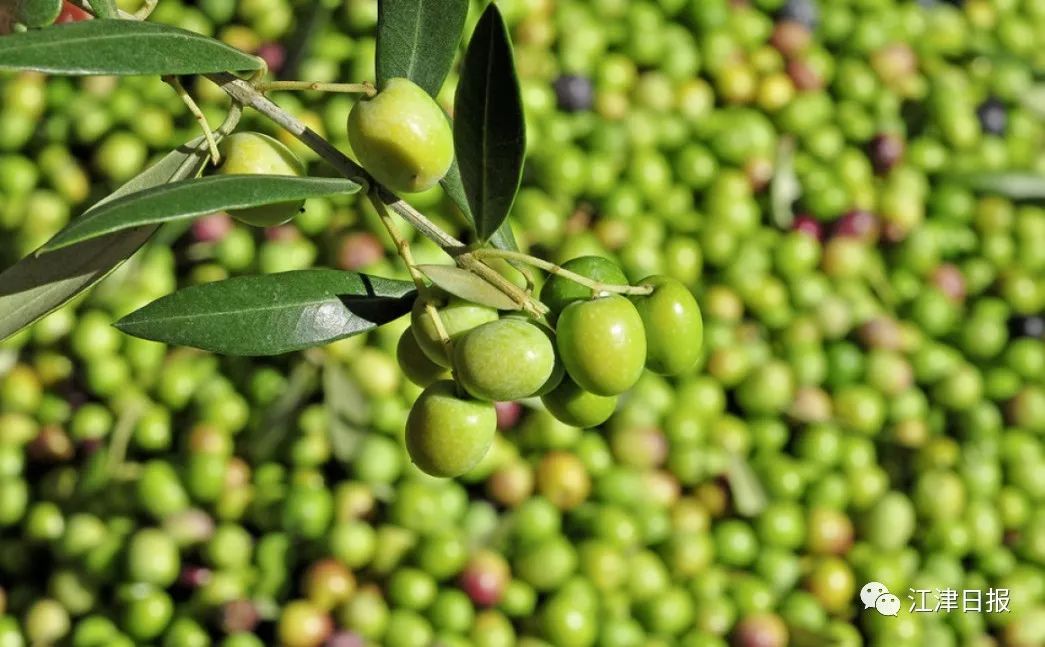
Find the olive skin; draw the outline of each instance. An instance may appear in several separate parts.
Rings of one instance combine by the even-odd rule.
[[[642,374],[646,356],[646,338],[641,317],[633,304],[625,297],[614,295],[591,300],[572,303],[563,310],[558,320],[556,329],[558,349],[568,375],[578,386],[597,395],[610,396],[619,394],[632,387]]]
[[[277,630],[280,639],[280,643],[286,647],[318,647],[329,637],[333,630],[332,620],[322,609],[307,601],[301,600],[294,600],[285,605],[278,621]]]
[[[446,368],[430,360],[420,347],[414,334],[412,327],[408,327],[402,334],[397,345],[396,356],[398,364],[404,375],[413,383],[423,388],[438,380],[449,378],[449,373]]]
[[[406,425],[406,444],[410,457],[417,466],[430,475],[444,477],[458,476],[475,466],[486,454],[492,443],[496,428],[496,411],[492,403],[459,397],[454,382],[447,380],[434,383],[425,389],[417,399],[410,411]]]
[[[248,174],[301,176],[305,174],[305,166],[284,144],[265,134],[254,132],[244,132],[229,135],[220,142],[218,148],[223,160],[217,171],[220,175]],[[273,227],[290,221],[302,208],[304,202],[299,200],[230,211],[231,215],[245,224],[260,227]]]
[[[655,275],[642,280],[638,284],[653,286],[654,290],[650,295],[636,296],[631,298],[642,319],[646,333],[646,367],[653,372],[664,375],[679,375],[692,369],[699,359],[703,340],[703,322],[699,306],[693,296],[685,285],[673,278]]]
[[[454,353],[455,377],[468,393],[481,400],[498,401],[511,401],[531,396],[541,389],[552,375],[555,365],[555,352],[548,335],[536,326],[518,318],[506,318],[482,325],[468,332],[455,344]]]
[[[542,287],[540,294],[541,301],[547,305],[553,317],[558,315],[569,304],[579,300],[591,299],[594,295],[592,290],[569,279],[553,274]],[[611,285],[627,285],[627,279],[622,269],[610,260],[600,256],[582,256],[570,260],[563,264],[562,268],[596,281]]]
[[[467,332],[481,325],[499,319],[496,310],[435,291],[433,298],[437,301],[436,305],[442,322],[451,341],[455,341]],[[435,323],[426,310],[425,303],[422,299],[416,299],[411,312],[411,328],[418,344],[426,356],[437,365],[450,368],[451,362],[440,339]]]
[[[542,402],[551,414],[563,423],[580,428],[588,428],[597,426],[609,419],[616,407],[618,398],[614,396],[602,396],[586,391],[575,384],[572,380],[564,379],[559,386],[541,397]]]
[[[364,168],[379,182],[395,192],[412,193],[424,191],[436,185],[450,168],[454,157],[453,137],[448,120],[436,102],[420,87],[408,79],[394,78],[374,97],[361,99],[353,108],[348,117],[349,142]]]

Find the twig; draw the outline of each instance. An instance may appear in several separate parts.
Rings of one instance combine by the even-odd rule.
[[[328,83],[304,81],[273,81],[255,84],[255,88],[260,92],[264,93],[272,91],[313,91],[335,93],[364,94],[371,97],[377,93],[375,87],[370,82],[356,83]]]
[[[403,237],[395,223],[392,219],[384,203],[371,191],[368,196],[386,230],[393,241],[398,253],[404,262],[419,293],[424,293],[427,289],[423,274],[416,267],[408,241]]]
[[[365,170],[320,136],[259,92],[248,82],[228,73],[217,73],[206,76],[217,84],[236,101],[245,106],[251,107],[270,119],[296,137],[334,167],[341,175],[362,185],[364,190],[368,190],[372,182]],[[463,247],[463,243],[451,237],[452,241]]]
[[[426,313],[432,320],[445,352],[448,361],[452,361],[453,353],[452,342],[439,312],[430,298],[430,292],[423,275],[417,267],[412,255],[408,241],[401,234],[397,226],[390,216],[385,205],[375,192],[371,191],[368,196],[386,230],[393,241],[399,254],[407,268],[417,289],[419,296],[423,301]]]
[[[648,285],[636,285],[638,286],[606,284],[565,269],[558,265],[542,259],[519,252],[504,250],[484,248],[471,253],[479,257],[501,258],[529,264],[550,273],[572,281],[590,289],[597,293],[603,292],[632,295],[647,295],[653,292],[653,287]]]
[[[186,90],[176,76],[166,76],[163,80],[171,85],[188,108],[190,112],[195,118],[201,129],[210,149],[212,161],[215,165],[219,164],[221,159],[214,136],[205,116],[199,107],[191,96]]]

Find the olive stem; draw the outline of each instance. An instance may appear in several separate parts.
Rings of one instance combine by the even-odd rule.
[[[519,252],[489,248],[485,248],[472,253],[479,257],[501,258],[532,265],[551,274],[556,275],[579,284],[596,292],[604,292],[631,295],[647,295],[653,293],[653,287],[648,285],[636,285],[638,286],[606,284],[565,269],[558,265],[542,259]]]
[[[176,76],[167,76],[162,79],[167,83],[172,86],[178,95],[185,104],[198,123],[208,144],[210,151],[213,164],[217,165],[222,160],[213,133],[205,116],[195,101],[187,91]]]
[[[452,358],[452,341],[437,309],[430,299],[430,290],[424,279],[423,275],[417,267],[412,255],[408,241],[403,237],[395,223],[392,219],[385,205],[375,192],[371,191],[368,196],[386,230],[393,241],[399,255],[406,266],[417,289],[418,297],[423,300],[425,311],[432,320],[449,362]]]
[[[143,21],[147,19],[155,9],[159,0],[145,0],[142,7],[133,13],[134,19]]]
[[[536,318],[540,318],[548,314],[549,310],[544,304],[535,299],[527,292],[519,287],[481,260],[478,254],[481,250],[457,255],[454,262],[461,268],[473,272],[508,296],[524,310]]]
[[[384,204],[374,193],[370,192],[368,196],[388,234],[392,239],[397,251],[407,268],[419,294],[427,292],[427,286],[422,273],[417,269],[408,241],[403,237]]]
[[[372,98],[376,93],[376,88],[370,82],[356,83],[328,83],[304,81],[274,81],[258,83],[255,87],[258,91],[263,93],[273,91],[312,91],[333,93],[364,94]]]
[[[445,326],[438,310],[432,302],[428,300],[426,296],[422,295],[419,298],[425,299],[424,304],[425,311],[432,320],[438,334],[448,362],[452,364],[453,358],[453,343]]]

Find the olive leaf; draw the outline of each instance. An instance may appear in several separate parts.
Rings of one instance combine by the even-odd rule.
[[[101,279],[137,251],[156,230],[155,225],[121,231],[68,247],[41,257],[34,253],[0,273],[0,339],[4,339],[59,307]],[[123,196],[151,187],[196,176],[206,164],[208,157],[206,144],[200,136],[173,151],[92,207],[96,209]]]
[[[437,95],[450,70],[460,42],[469,4],[468,0],[379,0],[376,46],[376,78],[378,87],[383,87],[391,78],[408,78],[433,97]]]
[[[488,306],[500,310],[518,310],[522,307],[501,291],[472,272],[454,266],[442,265],[419,265],[418,267],[435,285],[449,293],[466,300]]]
[[[325,344],[366,331],[398,318],[410,310],[416,294],[413,283],[330,269],[311,269],[256,276],[246,276],[185,288],[151,303],[118,321],[116,327],[133,336],[230,355],[251,356],[276,355]]]
[[[449,170],[440,183],[445,193],[460,211],[470,226],[473,232],[475,231],[475,221],[468,203],[457,162],[455,158]],[[507,218],[488,241],[490,245],[496,248],[509,251],[519,251],[518,245]]]
[[[957,178],[972,190],[995,193],[1014,200],[1045,200],[1045,176],[1039,173],[1014,171],[1012,172],[990,172],[962,175]]]
[[[509,33],[496,4],[489,4],[483,13],[472,35],[462,63],[461,76],[455,98],[454,139],[456,156],[462,182],[479,239],[486,242],[506,220],[521,181],[525,149],[525,125],[520,88]]]
[[[131,228],[190,219],[215,212],[240,209],[285,202],[295,202],[309,198],[356,193],[361,186],[348,179],[263,175],[217,175],[203,178],[185,180],[149,188],[109,202],[76,219],[44,245],[43,252],[49,252],[114,232]]]
[[[0,39],[0,69],[23,69],[63,75],[181,75],[256,70],[264,65],[260,58],[244,53],[217,40],[175,27],[162,24],[128,20],[88,20],[52,26],[46,29],[10,34]]]

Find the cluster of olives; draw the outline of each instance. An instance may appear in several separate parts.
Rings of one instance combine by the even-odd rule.
[[[406,442],[413,460],[425,471],[436,476],[458,476],[475,466],[486,454],[494,438],[496,415],[493,404],[537,397],[554,416],[566,424],[587,429],[602,424],[614,413],[619,395],[632,388],[646,368],[663,375],[678,375],[695,367],[702,346],[702,321],[699,306],[690,291],[676,279],[654,275],[637,283],[650,289],[650,293],[630,297],[599,292],[558,274],[544,284],[540,297],[549,309],[553,326],[514,314],[501,317],[496,310],[435,290],[415,302],[409,328],[403,333],[396,352],[404,374],[425,389],[414,404],[407,423]],[[570,260],[563,269],[600,283],[618,287],[628,282],[620,268],[604,257],[588,256]]]

